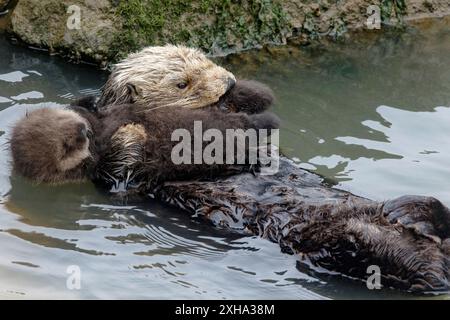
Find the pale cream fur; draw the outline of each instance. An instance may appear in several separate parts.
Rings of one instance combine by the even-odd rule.
[[[103,93],[99,103],[100,107],[110,104],[120,104],[134,102],[143,102],[149,109],[159,107],[175,106],[191,108],[200,108],[216,102],[227,91],[229,79],[235,80],[234,75],[225,69],[217,65],[210,60],[199,50],[181,46],[168,45],[162,46],[148,47],[136,53],[129,55],[126,59],[115,65],[113,71],[103,89]],[[135,86],[137,94],[132,100],[128,84]],[[188,86],[181,90],[178,85],[184,83]]]
[[[62,159],[58,164],[58,168],[59,170],[64,172],[72,169],[76,167],[83,161],[91,156],[91,154],[89,150],[89,139],[87,139],[82,149],[76,151],[70,155],[71,156],[64,159]]]
[[[62,159],[58,162],[58,169],[63,172],[73,169],[77,166],[84,160],[91,156],[89,148],[90,142],[88,138],[82,148],[72,153],[69,157]],[[83,122],[88,129],[90,127],[89,123],[81,116],[77,112],[67,109],[53,109],[56,116],[63,118],[72,118],[74,121]]]

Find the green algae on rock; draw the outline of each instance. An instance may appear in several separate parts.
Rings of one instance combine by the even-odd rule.
[[[45,48],[52,52],[62,53],[75,61],[85,60],[99,64],[108,59],[113,38],[120,28],[121,23],[114,13],[109,1],[105,0],[33,0],[19,0],[11,16],[10,32],[29,45],[41,48]],[[74,14],[78,14],[79,9],[80,24],[70,27],[68,21]],[[72,6],[79,8],[72,11],[68,10]]]
[[[128,1],[120,1],[116,11],[123,19],[123,31],[117,34],[114,49],[116,53],[124,53],[129,50],[136,50],[148,44],[181,43],[200,48],[214,55],[221,55],[271,43],[284,44],[290,28],[288,19],[282,7],[281,1],[263,0],[242,1],[220,0],[202,0],[198,1],[178,0],[163,1],[159,0],[132,0]]]
[[[129,53],[140,49],[145,46],[169,43],[184,44],[200,48],[213,56],[218,56],[264,46],[284,44],[291,40],[302,45],[325,38],[339,39],[350,30],[365,30],[369,15],[368,8],[373,5],[378,6],[383,25],[395,26],[423,18],[450,15],[450,5],[447,0],[316,0],[170,0],[60,0],[19,0],[11,15],[10,33],[27,44],[65,55],[75,61],[88,61],[105,66],[108,62],[115,62]],[[69,10],[75,6],[79,12],[79,28],[68,28],[68,21],[73,18],[74,11]]]

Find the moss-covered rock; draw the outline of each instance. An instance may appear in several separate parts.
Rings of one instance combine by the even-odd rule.
[[[272,44],[283,44],[293,39],[302,45],[323,38],[339,39],[348,30],[365,30],[368,16],[367,10],[369,6],[376,5],[380,8],[381,18],[385,25],[395,25],[423,17],[450,14],[450,3],[446,0],[237,0],[65,0],[18,0],[18,4],[12,14],[10,32],[28,44],[63,53],[76,60],[84,59],[97,63],[116,61],[122,57],[145,46],[169,43],[184,44],[200,48],[213,55],[221,55]],[[76,5],[80,10],[80,29],[69,29],[67,23],[71,16],[67,9],[72,5]]]
[[[250,48],[254,48],[269,43],[282,44],[286,42],[286,36],[290,30],[290,25],[282,6],[282,0],[201,0],[197,1],[183,0],[123,0],[118,3],[117,12],[123,19],[123,31],[117,35],[114,49],[116,53],[132,50],[136,50],[145,45],[171,43],[182,43],[192,46],[199,47],[212,54],[219,55]]]
[[[108,59],[113,40],[120,29],[121,23],[109,1],[105,0],[19,0],[11,17],[10,31],[26,43],[30,45],[63,53],[77,61],[82,59],[101,64]],[[76,23],[79,16],[79,24]]]

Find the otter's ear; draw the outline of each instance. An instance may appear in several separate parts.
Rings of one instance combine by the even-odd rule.
[[[131,102],[133,103],[137,101],[139,96],[141,96],[142,92],[142,91],[139,87],[134,84],[130,83],[127,83],[126,86],[127,87]]]

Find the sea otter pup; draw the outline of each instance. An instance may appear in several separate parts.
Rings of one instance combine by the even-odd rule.
[[[13,159],[13,170],[36,183],[58,184],[62,181],[68,182],[84,180],[87,172],[93,171],[98,159],[97,154],[91,143],[92,135],[92,123],[75,111],[67,109],[52,109],[46,108],[30,112],[14,126],[10,142]]]
[[[273,101],[272,92],[256,82],[243,81],[221,97],[220,102],[210,107],[196,110],[170,106],[163,108],[151,109],[134,98],[135,103],[126,105],[115,105],[99,110],[95,108],[93,96],[81,99],[69,109],[43,109],[31,112],[15,126],[11,140],[14,171],[37,183],[62,183],[89,178],[115,185],[142,182],[149,184],[173,179],[196,178],[230,174],[250,167],[249,162],[243,165],[187,164],[175,165],[171,160],[171,151],[176,142],[171,141],[171,133],[177,129],[185,129],[194,136],[194,121],[201,121],[204,130],[217,129],[225,135],[226,129],[276,129],[279,125],[279,119],[269,112],[255,113],[266,110]],[[241,106],[248,113],[224,113],[221,108],[237,110]],[[260,95],[261,101],[255,98],[258,92],[265,93]]]
[[[152,111],[147,110],[145,106],[138,104],[130,105],[115,105],[99,112],[99,120],[106,125],[103,131],[95,141],[99,147],[100,161],[96,170],[96,178],[103,182],[108,182],[116,186],[122,182],[124,187],[131,185],[138,186],[144,191],[165,181],[212,178],[241,172],[258,166],[258,162],[250,162],[250,148],[258,146],[249,146],[249,141],[245,140],[252,129],[255,133],[255,139],[259,130],[266,130],[266,134],[270,135],[270,130],[279,128],[279,119],[271,113],[265,112],[257,114],[233,113],[225,113],[215,108],[190,110],[177,107],[168,107]],[[224,153],[218,156],[218,161],[210,163],[203,159],[203,151],[210,142],[202,140],[203,134],[211,130],[218,132],[223,139],[219,144],[219,148]],[[175,163],[173,156],[179,154],[175,147],[179,145],[179,141],[174,141],[173,133],[177,130],[182,130],[187,140],[188,148],[180,153],[188,152],[187,163]],[[233,147],[232,151],[228,151],[226,137],[229,130],[236,130],[236,140],[243,138],[246,142],[243,148]],[[201,149],[200,153],[195,155],[196,142]],[[231,163],[226,161],[231,157],[227,152],[233,152]],[[202,157],[198,163],[194,159],[198,154]],[[244,160],[240,164],[236,161],[240,156]],[[267,142],[259,140],[258,145],[262,146]]]

